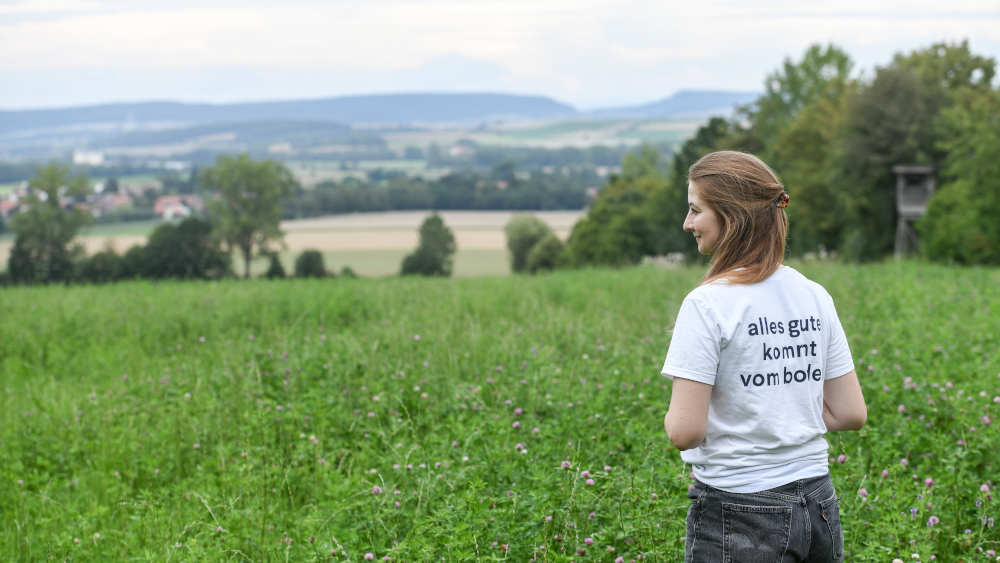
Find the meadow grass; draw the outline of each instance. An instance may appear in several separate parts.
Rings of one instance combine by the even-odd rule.
[[[659,373],[678,305],[704,270],[642,268],[471,279],[368,279],[131,283],[102,286],[8,288],[0,292],[0,382],[4,389],[0,436],[0,556],[3,560],[156,561],[268,560],[401,561],[601,561],[624,560],[681,561],[690,475],[661,429],[671,386]],[[1000,407],[1000,269],[951,269],[909,262],[865,266],[801,264],[800,270],[826,286],[836,300],[869,405],[869,421],[863,431],[829,434],[831,465],[845,525],[847,561],[986,561],[997,548],[997,436],[994,426]]]
[[[165,222],[159,219],[151,219],[153,220],[134,221],[110,223],[101,224],[95,223],[84,228],[80,233],[81,237],[104,237],[127,236],[149,236],[157,227]]]

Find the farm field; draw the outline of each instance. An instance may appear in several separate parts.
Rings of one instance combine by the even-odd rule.
[[[693,119],[627,119],[610,118],[604,119],[519,121],[472,129],[461,129],[441,127],[410,131],[380,132],[391,149],[400,151],[411,145],[426,147],[433,143],[444,147],[463,139],[467,139],[486,145],[557,148],[568,147],[587,147],[597,145],[637,145],[643,142],[675,141],[679,143],[693,134],[704,121]]]
[[[403,257],[417,247],[419,226],[430,212],[425,211],[348,214],[282,222],[287,248],[279,254],[287,272],[293,272],[295,258],[304,249],[317,249],[324,253],[327,267],[338,271],[346,265],[362,276],[384,276],[398,273]],[[472,277],[484,275],[505,275],[509,273],[504,226],[515,213],[506,211],[444,211],[439,214],[455,234],[457,247],[454,274],[459,277]],[[90,255],[110,246],[121,253],[133,245],[144,244],[148,235],[157,226],[157,221],[92,226],[79,239]],[[532,213],[548,224],[563,240],[567,239],[573,224],[583,215],[583,211],[545,211]],[[5,270],[14,237],[9,234],[0,236],[0,270]],[[251,264],[252,274],[262,274],[267,270],[268,261],[262,257]],[[237,272],[243,272],[242,260],[234,255],[234,267]]]
[[[679,301],[699,281],[703,268],[640,268],[468,279],[357,279],[131,283],[97,286],[7,288],[0,292],[0,383],[4,390],[0,415],[0,560],[353,561],[584,561],[682,561],[689,472],[665,437],[661,424],[671,387],[659,374]],[[831,467],[846,535],[846,561],[994,561],[1000,546],[997,503],[1000,391],[1000,269],[955,269],[908,262],[869,265],[791,264],[827,287],[838,305],[870,410],[864,430],[829,435]]]
[[[404,172],[411,177],[421,177],[428,180],[434,180],[449,173],[450,168],[441,168],[429,167],[425,160],[365,160],[359,161],[347,168],[343,167],[339,161],[297,161],[293,160],[284,162],[296,178],[304,187],[311,187],[325,181],[333,181],[340,182],[349,177],[364,180],[368,180],[368,172],[379,169]]]

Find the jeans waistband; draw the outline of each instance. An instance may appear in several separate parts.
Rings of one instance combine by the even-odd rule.
[[[772,489],[749,493],[733,493],[712,487],[697,480],[699,487],[726,495],[755,496],[795,502],[804,502],[804,498],[813,498],[820,495],[828,489],[833,490],[831,476],[827,475],[796,480]]]

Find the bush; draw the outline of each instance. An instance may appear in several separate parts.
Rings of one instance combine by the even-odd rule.
[[[212,225],[201,219],[190,217],[176,225],[168,223],[160,225],[153,231],[143,252],[145,256],[139,271],[141,277],[155,278],[202,279],[218,279],[230,273],[230,262],[229,255],[221,249],[220,242],[211,237]]]
[[[572,229],[567,246],[568,262],[575,266],[596,265],[605,265],[618,267],[638,264],[644,256],[656,254],[651,245],[649,222],[642,209],[637,206],[630,207],[610,205],[604,202],[596,203],[588,215],[577,222]]]
[[[527,271],[533,274],[545,270],[553,270],[562,264],[563,254],[565,247],[564,243],[554,234],[550,232],[533,246],[527,255],[525,267]]]
[[[120,279],[136,279],[144,277],[148,269],[148,259],[145,246],[135,245],[127,250],[122,256],[120,275]]]
[[[507,240],[507,246],[510,253],[511,272],[519,273],[528,270],[527,264],[529,252],[537,243],[551,233],[551,229],[542,221],[533,215],[515,215],[504,227]]]
[[[962,179],[945,186],[934,194],[928,205],[927,213],[918,225],[921,236],[921,249],[924,255],[935,261],[968,265],[1000,265],[1000,218],[1000,197],[992,194],[997,188],[988,189],[982,184],[974,184]]]
[[[81,281],[95,283],[106,283],[116,281],[122,277],[123,269],[123,258],[117,254],[114,250],[109,248],[84,259],[80,266],[78,277]]]
[[[269,255],[269,260],[270,260],[268,269],[265,274],[265,277],[269,279],[283,279],[287,277],[282,263],[277,253],[272,251]]]
[[[347,278],[355,278],[359,277],[353,269],[349,266],[345,266],[341,269],[340,276]]]
[[[8,273],[12,282],[26,284],[60,282],[68,282],[72,279],[74,267],[72,258],[73,250],[59,245],[31,243],[25,236],[18,235],[8,257]]]
[[[401,269],[401,275],[420,275],[449,277],[452,272],[452,257],[456,250],[455,240],[451,231],[444,223],[440,216],[435,213],[426,219],[420,227],[420,239],[418,247],[414,252],[404,258]]]
[[[325,268],[323,254],[317,250],[304,250],[297,258],[295,264],[295,276],[299,278],[322,278],[328,275]]]
[[[401,275],[410,275],[439,276],[446,277],[450,275],[450,269],[446,270],[439,256],[436,255],[424,247],[418,247],[415,251],[404,258],[401,268]]]

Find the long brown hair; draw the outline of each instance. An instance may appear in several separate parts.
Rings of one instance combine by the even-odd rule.
[[[779,268],[785,253],[788,225],[786,211],[774,204],[784,191],[784,187],[772,169],[755,155],[734,151],[719,151],[704,156],[690,167],[688,177],[700,199],[716,213],[720,221],[721,233],[713,253],[709,269],[701,283],[706,283],[724,277],[731,283],[754,283],[764,280]]]

